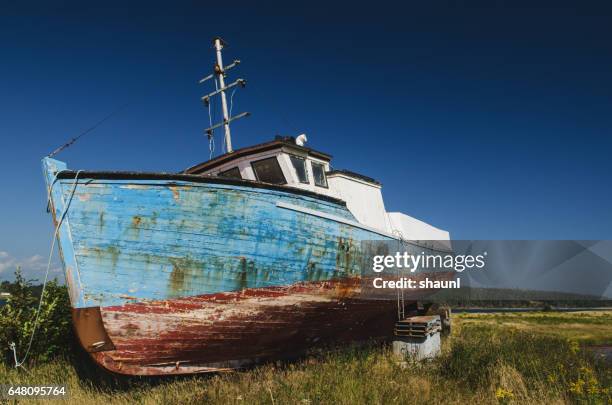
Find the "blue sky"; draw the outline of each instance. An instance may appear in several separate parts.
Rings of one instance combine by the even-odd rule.
[[[232,126],[235,148],[270,140],[277,134],[289,135],[307,132],[310,146],[334,155],[334,167],[357,171],[382,181],[387,211],[401,211],[448,230],[458,239],[612,239],[611,181],[612,97],[612,6],[603,2],[575,3],[487,2],[407,2],[399,3],[309,2],[303,5],[226,2],[119,3],[17,2],[0,5],[0,135],[2,142],[0,181],[4,190],[0,204],[0,279],[9,278],[14,266],[21,263],[32,276],[41,273],[52,235],[51,219],[45,212],[45,194],[39,159],[125,103],[127,107],[59,156],[72,168],[159,171],[177,171],[208,158],[208,145],[203,132],[209,117],[198,98],[211,88],[197,85],[197,80],[210,71],[213,61],[211,38],[220,34],[228,43],[225,59],[242,58],[243,64],[232,73],[248,79],[248,87],[236,93],[233,112],[250,111],[253,116]]]

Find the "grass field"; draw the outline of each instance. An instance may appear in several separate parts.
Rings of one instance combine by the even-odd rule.
[[[478,324],[499,327],[506,330],[525,331],[544,335],[562,337],[573,340],[585,345],[594,345],[607,344],[612,345],[612,310],[608,311],[574,312],[541,312],[462,314],[458,316],[462,325]]]
[[[70,392],[68,402],[77,404],[100,403],[110,404],[133,403],[156,404],[160,403],[307,404],[351,404],[370,403],[375,404],[398,403],[405,404],[468,403],[610,403],[610,389],[612,374],[610,364],[595,359],[584,346],[592,344],[612,344],[612,312],[591,312],[569,313],[540,312],[536,313],[482,314],[463,314],[455,317],[453,334],[443,340],[443,354],[433,362],[400,364],[387,346],[373,343],[364,347],[333,348],[312,353],[301,361],[285,364],[270,364],[240,372],[195,377],[151,380],[134,378],[128,380],[112,377],[98,370],[85,359],[78,357],[32,367],[28,373],[0,366],[0,383],[21,384],[67,384]]]

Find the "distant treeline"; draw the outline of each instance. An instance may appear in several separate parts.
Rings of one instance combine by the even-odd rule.
[[[35,295],[39,295],[42,291],[42,284],[37,284],[33,285],[31,280],[27,282],[29,283],[27,287],[31,293]],[[0,293],[4,292],[8,292],[12,289],[10,288],[15,285],[15,281],[11,282],[6,280],[0,283]]]
[[[456,308],[476,307],[491,308],[500,308],[504,307],[508,308],[529,307],[534,308],[538,307],[542,308],[601,307],[612,307],[612,300],[595,296],[561,292],[543,291],[532,290],[510,289],[478,288],[467,287],[459,290],[450,289],[442,290],[427,299],[436,302],[442,302]]]
[[[0,283],[0,306],[4,305],[8,302],[9,296],[3,295],[3,293],[11,294],[11,291],[14,290],[16,283],[15,281],[11,282],[5,280]],[[31,285],[31,280],[25,287],[30,295],[39,297],[42,291],[42,284]]]

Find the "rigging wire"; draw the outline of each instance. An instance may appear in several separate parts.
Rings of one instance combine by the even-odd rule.
[[[212,157],[214,153],[215,148],[214,129],[210,129],[210,133],[206,134],[208,135],[209,143],[209,160],[213,158]],[[212,100],[208,100],[208,112],[209,118],[210,128],[212,128],[213,124],[211,108]]]
[[[77,135],[61,146],[52,151],[47,157],[52,157],[56,155],[60,152],[69,147],[85,135],[93,131],[94,130],[106,121],[118,113],[126,108],[130,103],[126,103],[113,111],[102,119],[89,128]]]
[[[232,116],[233,102],[233,98],[236,91],[236,89],[233,89],[233,90],[230,97],[230,102],[229,115],[230,119]]]
[[[232,117],[233,101],[233,97],[236,91],[236,89],[234,89],[231,94],[230,99],[229,115],[230,119]],[[224,139],[223,145],[225,146],[225,141]],[[225,147],[223,150],[223,153],[225,153]],[[212,122],[211,125],[212,127]]]

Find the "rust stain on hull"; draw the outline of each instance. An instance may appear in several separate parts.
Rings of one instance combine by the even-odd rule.
[[[396,303],[392,301],[373,301],[361,299],[356,295],[359,285],[358,278],[337,282],[331,281],[299,284],[288,287],[249,289],[241,291],[100,308],[101,317],[106,331],[115,349],[91,353],[96,362],[114,373],[136,375],[158,375],[199,373],[239,368],[265,361],[299,356],[315,345],[337,342],[361,341],[373,338],[387,338],[391,334],[396,318]]]
[[[80,315],[90,313],[90,326],[77,327],[82,344],[86,345],[95,340],[101,341],[100,326],[113,346],[105,346],[98,351],[87,347],[96,363],[115,373],[130,375],[171,375],[226,371],[269,361],[297,357],[316,345],[391,338],[397,315],[397,302],[391,299],[375,300],[365,298],[361,293],[362,280],[357,278],[330,281],[299,283],[291,286],[250,289],[239,291],[143,302],[81,310]],[[418,297],[429,295],[433,291],[423,291]],[[87,330],[87,339],[81,336]],[[417,299],[416,294],[408,299]]]

